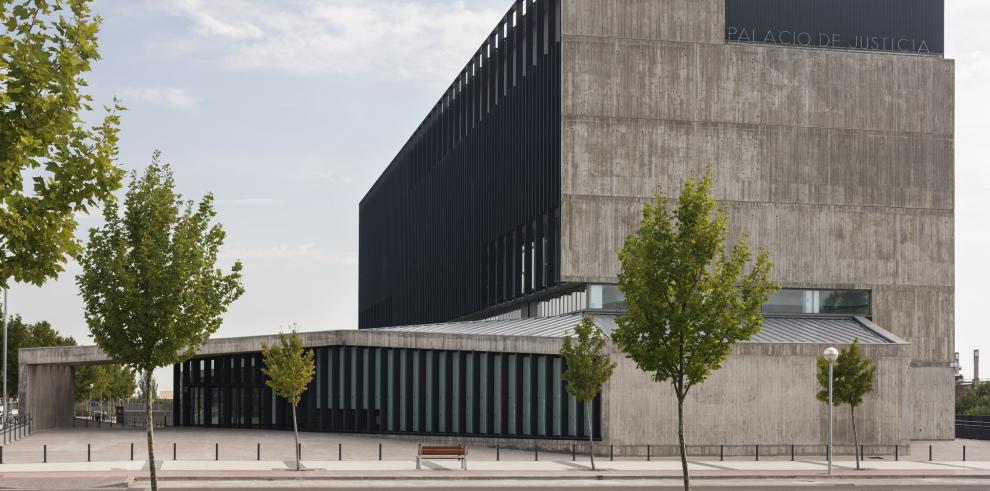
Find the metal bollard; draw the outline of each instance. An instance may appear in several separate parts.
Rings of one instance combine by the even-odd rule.
[[[756,445],[755,460],[758,461],[759,461],[759,446],[758,444]]]
[[[47,463],[47,446],[45,443],[43,446],[43,463]]]
[[[967,446],[963,445],[963,460],[965,463],[966,459],[966,447]]]
[[[929,461],[932,461],[933,452],[932,451],[932,445],[929,445]]]
[[[499,461],[500,461],[500,445],[498,444],[496,444],[496,460]]]
[[[724,459],[724,446],[722,445],[720,445],[720,461],[723,461]]]
[[[3,446],[0,446],[0,464],[3,464]]]
[[[91,444],[87,444],[87,462],[91,462]]]
[[[134,459],[134,444],[132,441],[130,444],[130,460],[133,461]]]
[[[860,453],[859,459],[862,461],[863,460],[865,460],[865,447],[864,445],[860,445],[859,453]]]
[[[795,445],[791,444],[790,460],[793,461],[795,460]]]
[[[610,444],[610,461],[613,461],[614,459],[614,446]]]
[[[302,453],[301,452],[301,443],[297,444],[297,454],[301,460]]]
[[[260,461],[261,459],[261,446],[260,442],[258,443],[257,444],[257,461]]]
[[[647,461],[650,461],[651,459],[651,449],[650,445],[647,445],[647,456],[646,454]]]
[[[341,461],[342,459],[342,443],[338,443],[338,461]],[[301,449],[300,452],[301,454]]]
[[[539,459],[539,452],[538,443],[534,448],[534,461],[538,461]]]
[[[382,459],[382,445],[383,444],[379,443],[378,448],[378,460],[381,461]]]
[[[218,442],[216,443],[215,444],[215,461],[218,461],[219,459],[219,446]]]
[[[895,461],[899,461],[899,446],[895,444]]]
[[[177,460],[177,447],[176,442],[173,442],[173,461]]]

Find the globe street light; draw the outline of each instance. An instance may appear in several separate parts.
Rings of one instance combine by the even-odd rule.
[[[838,349],[830,347],[825,350],[823,355],[828,363],[828,445],[827,453],[828,455],[828,476],[832,475],[833,434],[832,427],[833,418],[832,413],[833,404],[832,401],[833,389],[832,385],[833,377],[833,367],[839,355]]]

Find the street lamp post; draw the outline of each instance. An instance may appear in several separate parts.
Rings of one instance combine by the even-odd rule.
[[[829,347],[824,352],[824,357],[827,361],[829,370],[828,377],[828,447],[827,451],[828,457],[828,475],[832,476],[833,437],[833,415],[832,417],[833,404],[832,400],[833,394],[833,366],[838,357],[839,353],[837,349],[833,347]]]

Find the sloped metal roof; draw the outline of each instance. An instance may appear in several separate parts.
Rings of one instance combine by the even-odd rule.
[[[906,342],[880,328],[864,318],[843,316],[766,316],[763,329],[747,342],[758,343],[825,343],[848,344],[858,337],[861,344],[897,344]],[[530,336],[539,337],[562,337],[572,335],[575,325],[580,321],[582,313],[573,313],[554,317],[485,321],[465,321],[435,324],[380,328],[374,331],[389,331],[473,335]],[[617,327],[615,314],[592,313],[596,325],[608,334]]]

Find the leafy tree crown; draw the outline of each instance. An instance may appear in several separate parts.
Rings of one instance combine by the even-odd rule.
[[[679,397],[683,397],[693,385],[701,383],[721,366],[737,341],[749,339],[761,329],[763,322],[761,307],[779,287],[769,279],[772,266],[765,251],[761,250],[754,259],[745,236],[727,249],[727,215],[718,205],[711,193],[712,182],[710,170],[701,180],[687,180],[682,188],[675,211],[668,209],[668,198],[658,192],[655,202],[645,204],[640,227],[628,237],[619,255],[621,267],[617,282],[624,295],[628,312],[618,317],[618,327],[611,339],[643,370],[651,374],[655,382],[671,381]]]
[[[93,15],[88,0],[25,0],[0,2],[0,177],[0,288],[6,288],[11,280],[39,285],[62,272],[67,258],[80,252],[81,247],[74,234],[77,225],[75,214],[113,198],[113,192],[120,187],[122,171],[113,164],[117,154],[120,103],[115,102],[99,125],[86,127],[81,114],[90,110],[91,97],[81,91],[87,85],[83,77],[98,58],[97,34],[101,20]]]
[[[859,339],[855,338],[852,344],[846,348],[842,348],[833,368],[833,403],[837,405],[847,404],[856,407],[862,403],[864,396],[874,389],[875,367],[872,360],[862,355]],[[817,361],[817,377],[820,387],[817,397],[818,401],[828,402],[828,361],[822,356]]]
[[[105,225],[90,230],[87,248],[80,261],[84,272],[76,277],[85,305],[85,317],[96,342],[114,361],[145,370],[180,362],[192,356],[220,326],[228,306],[242,294],[240,261],[236,262],[228,274],[216,266],[218,251],[225,237],[222,227],[214,221],[213,197],[209,193],[196,205],[177,194],[170,166],[159,164],[159,155],[156,151],[153,162],[140,177],[134,172],[124,200],[125,211],[121,214],[117,203],[109,203],[104,209]]]
[[[303,394],[307,389],[314,375],[315,369],[313,351],[304,349],[302,340],[294,330],[290,334],[280,333],[278,343],[271,345],[263,344],[262,352],[264,364],[261,372],[267,377],[266,385],[273,390],[275,394],[288,400],[293,407],[297,406]]]
[[[575,328],[576,342],[570,337],[565,337],[560,354],[565,364],[565,369],[562,375],[566,391],[580,401],[589,401],[594,399],[600,391],[602,386],[611,376],[617,364],[608,355],[606,351],[606,339],[604,333],[595,325],[591,316],[585,315],[582,320]]]

